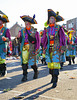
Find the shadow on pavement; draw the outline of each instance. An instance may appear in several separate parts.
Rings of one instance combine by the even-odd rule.
[[[14,77],[9,77],[12,79],[8,79],[5,77],[4,79],[0,79],[0,91],[4,90],[2,89],[12,88],[12,89],[16,87],[17,85],[22,84],[23,84],[21,81],[21,79],[23,75],[21,74],[17,75],[12,76]],[[41,64],[39,64],[38,67],[39,70],[41,67],[41,71],[40,69],[39,72],[38,78],[47,77],[45,76],[49,75],[49,70],[47,66],[46,64],[46,66]],[[12,67],[14,68],[10,70],[8,70],[8,73],[10,73],[14,71],[16,71],[16,72],[21,70],[22,72],[22,68],[21,67],[17,67],[19,66],[20,66],[20,62],[10,62],[12,63],[7,63],[7,67]],[[22,95],[26,96],[35,92],[36,91],[38,90],[36,89],[40,89],[50,84],[49,82],[48,84],[46,84],[33,90],[29,91],[25,92],[27,93],[21,94]],[[37,99],[38,97],[38,96],[42,94],[51,89],[53,88],[50,88],[52,87],[48,88],[38,93],[35,94],[37,95],[33,95],[23,100],[29,99],[29,100],[35,96]],[[64,66],[62,70],[59,71],[63,71],[70,70],[75,70],[74,66],[75,68],[77,65],[76,63],[75,65],[65,66]],[[33,71],[29,71],[31,72],[28,72],[28,81],[32,81],[33,79],[34,72]],[[15,100],[13,98],[9,100]],[[15,66],[18,66],[16,67],[18,68],[13,67]],[[28,68],[31,69],[31,67]]]
[[[44,87],[45,87],[51,84],[52,83],[48,83],[44,85],[33,90],[29,91],[26,92],[18,96],[18,97],[22,97],[23,96],[25,99],[22,100],[34,100],[35,97],[35,99],[39,97],[39,95],[41,95],[46,92],[54,88],[50,87],[44,90],[39,92],[39,93],[34,94],[33,93],[34,93],[39,90],[38,89],[40,90],[41,89]],[[32,94],[34,95],[28,96],[30,97],[25,98],[27,96],[31,94]],[[14,98],[10,99],[8,100],[17,100]]]
[[[21,81],[23,75],[21,74],[18,75],[13,75],[12,77],[8,77],[8,78],[6,77],[5,77],[1,79],[0,80],[0,91],[4,91],[2,90],[10,88],[12,89],[16,87],[17,85],[22,84],[24,83],[22,82]],[[40,70],[39,71],[38,78],[47,77],[45,76],[49,75],[49,72],[47,71],[48,69],[49,68],[45,67]],[[15,72],[19,71],[22,71],[22,68],[20,67],[14,68],[14,67],[13,65],[13,69],[9,70],[7,70],[8,73],[6,74],[11,73],[17,71]],[[28,78],[27,82],[30,81],[34,80],[33,79],[34,71],[29,71],[28,74]],[[39,68],[42,67],[40,63],[38,66]],[[14,63],[18,64],[19,67],[20,63],[19,62],[15,63],[17,62]],[[7,67],[9,67],[8,64]],[[28,68],[31,69],[31,67]],[[12,63],[11,66],[12,68]],[[9,78],[10,78],[11,79],[7,79]],[[0,76],[0,78],[1,78],[1,77]]]
[[[8,68],[9,67],[13,67],[18,66],[21,64],[18,60],[18,62],[10,62],[6,64]]]
[[[63,66],[63,69],[60,69],[60,71],[66,71],[73,70],[77,69],[77,64],[73,64],[75,65],[71,65]]]

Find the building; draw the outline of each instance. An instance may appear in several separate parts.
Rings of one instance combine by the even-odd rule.
[[[75,36],[77,36],[77,18],[74,18],[67,21],[67,30],[71,30],[73,28],[76,32],[75,31]]]
[[[22,25],[21,27],[17,22],[10,28],[10,33],[12,38],[17,36],[19,31],[22,29]]]

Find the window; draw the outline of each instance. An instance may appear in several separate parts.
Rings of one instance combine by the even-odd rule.
[[[73,28],[73,23],[69,23],[71,24],[68,24],[68,28]]]

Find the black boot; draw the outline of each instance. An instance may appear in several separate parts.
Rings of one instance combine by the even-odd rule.
[[[52,78],[50,83],[53,83],[53,76],[52,74]]]
[[[63,62],[60,63],[61,68],[59,69],[63,69]]]
[[[52,86],[52,88],[56,88],[57,84],[55,81]]]
[[[49,75],[50,73],[52,77],[50,83],[53,83],[53,70],[49,69]]]
[[[75,63],[74,59],[76,58],[74,57],[72,57],[72,59],[73,65]]]
[[[43,59],[41,59],[42,65],[43,63]]]
[[[23,78],[20,80],[23,82],[27,81],[27,76],[28,72],[27,74],[28,64],[22,64],[23,74]]]
[[[23,78],[20,80],[23,82],[27,81],[27,75],[23,75]]]
[[[71,57],[69,57],[69,64],[67,65],[71,65]]]
[[[30,67],[34,70],[34,74],[33,79],[37,79],[38,77],[38,72],[37,67],[38,66],[34,65]]]
[[[57,86],[58,76],[54,75],[53,78],[53,83],[52,88],[55,88]]]
[[[3,70],[2,64],[0,64],[0,76],[2,76],[2,68]]]
[[[71,61],[70,60],[68,65],[71,65]]]
[[[0,64],[0,76],[4,76],[6,71],[6,64],[4,63],[2,64]]]
[[[55,88],[57,85],[58,77],[59,73],[59,69],[49,69],[49,74],[53,75],[52,76],[51,82],[49,83],[53,83],[52,88]]]

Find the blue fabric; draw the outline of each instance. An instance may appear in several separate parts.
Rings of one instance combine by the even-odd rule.
[[[65,52],[60,56],[60,62],[65,62],[66,61]]]
[[[29,66],[34,65],[34,61],[33,63],[34,59],[29,59],[28,64]]]
[[[70,55],[76,55],[76,46],[74,45],[73,44],[70,52]],[[75,44],[76,37],[74,36],[73,35],[72,40]]]
[[[66,56],[69,56],[70,54],[70,52],[67,48],[66,52]]]
[[[76,49],[70,51],[70,55],[76,55]]]
[[[57,51],[52,52],[55,54],[52,56],[52,62],[58,62],[56,63],[60,62],[59,58],[59,54],[57,54]]]
[[[3,27],[4,32],[2,33],[4,34],[0,35],[0,57],[3,59],[7,58],[6,57],[6,46],[4,41],[2,41],[2,36],[5,36],[7,28],[5,27]]]
[[[50,57],[49,50],[50,44],[48,32],[47,33],[47,37],[48,41],[46,53],[45,59],[46,57],[46,62],[52,62]],[[57,24],[55,28],[57,28],[57,31],[55,31],[55,36],[56,36],[59,30],[60,26],[58,25]],[[60,56],[56,55],[54,57],[53,55],[53,60],[54,62],[54,58],[59,57]],[[48,26],[47,31],[49,28]],[[56,60],[57,62],[59,61],[57,60]]]

